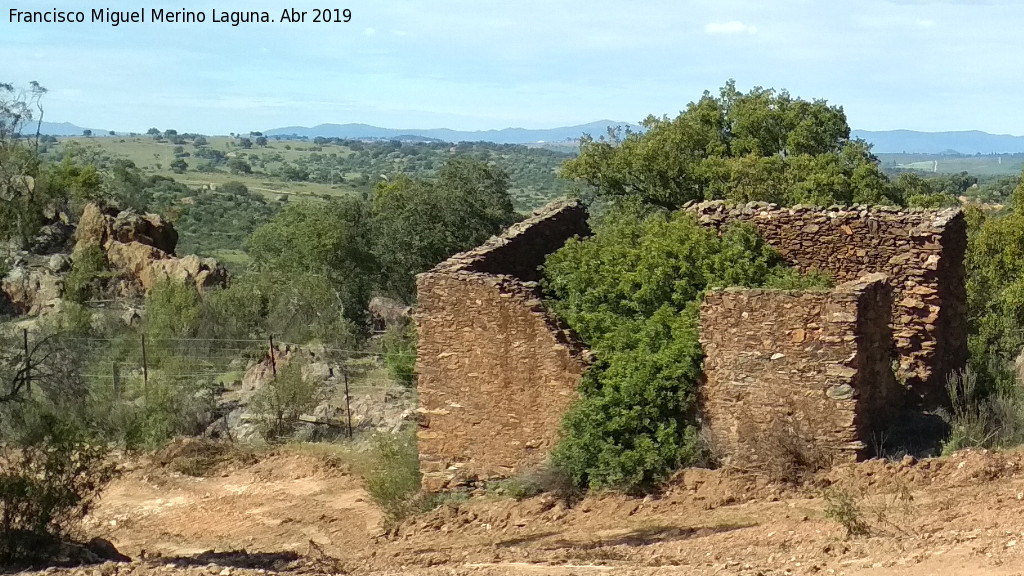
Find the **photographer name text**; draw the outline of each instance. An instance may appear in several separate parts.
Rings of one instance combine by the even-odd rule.
[[[212,23],[236,26],[253,23],[306,23],[341,24],[351,22],[353,13],[350,9],[334,8],[322,8],[303,11],[292,8],[285,8],[278,14],[265,11],[235,11],[212,9],[208,11],[170,10],[161,9],[113,10],[106,8],[96,8],[85,11],[77,10],[68,10],[28,11],[11,8],[9,14],[9,21],[13,24],[60,24],[101,23],[116,27],[122,24],[142,24],[146,23],[169,24],[193,24]]]

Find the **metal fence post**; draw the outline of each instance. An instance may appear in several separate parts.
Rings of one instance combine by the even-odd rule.
[[[347,434],[349,439],[351,440],[353,435],[350,402],[350,398],[349,381],[347,367],[343,367],[343,373],[345,388],[345,397],[347,420]]]
[[[141,339],[141,347],[143,368],[144,384],[144,405],[148,406],[148,366],[146,344],[146,338],[145,334],[142,334]]]
[[[23,328],[24,361],[24,380],[26,387],[26,393],[31,394],[31,371],[30,354],[28,340],[28,330]]]
[[[272,334],[269,337],[269,355],[271,363],[273,377],[276,379],[277,375],[276,363],[275,352],[274,340]]]

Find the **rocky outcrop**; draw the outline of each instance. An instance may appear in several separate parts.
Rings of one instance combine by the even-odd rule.
[[[73,226],[66,221],[66,216],[62,212],[58,219],[42,227],[30,241],[28,247],[30,252],[36,254],[51,254],[65,252],[70,248],[70,243],[74,235],[75,230]]]
[[[103,208],[91,203],[85,207],[76,232],[76,248],[85,245],[99,245],[107,249],[112,242],[125,244],[135,242],[158,249],[170,256],[174,256],[178,235],[172,225],[156,214],[139,214],[129,210],[121,211],[109,207]]]
[[[391,298],[378,296],[371,299],[368,308],[372,326],[374,332],[383,332],[388,328],[394,326],[403,326],[407,324],[411,317],[411,307]]]
[[[201,258],[194,255],[178,258],[174,254],[178,236],[172,225],[156,214],[144,214],[101,207],[95,204],[88,204],[83,212],[76,234],[76,251],[92,246],[99,246],[105,251],[110,268],[119,277],[114,291],[121,296],[149,292],[159,281],[168,280],[192,284],[201,289],[224,285],[227,280],[227,271],[213,258]]]
[[[63,288],[63,282],[60,276],[56,275],[45,269],[32,269],[25,267],[17,267],[10,271],[6,277],[0,279],[0,298],[6,297],[6,306],[17,314],[30,315],[38,315],[53,310],[59,309],[61,302],[60,298]]]

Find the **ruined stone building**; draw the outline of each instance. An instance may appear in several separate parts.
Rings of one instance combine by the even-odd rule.
[[[783,432],[797,436],[830,460],[850,460],[870,455],[869,439],[899,418],[901,406],[934,407],[945,402],[944,376],[966,362],[965,222],[959,210],[901,210],[885,208],[820,209],[797,207],[785,209],[759,202],[740,206],[710,202],[686,206],[705,225],[719,227],[730,221],[748,221],[789,262],[803,271],[818,269],[830,273],[838,284],[834,290],[797,292],[733,289],[708,292],[701,308],[701,341],[705,354],[705,381],[701,389],[703,417],[722,452],[735,461],[750,462],[758,459],[756,443],[784,423]],[[557,438],[562,415],[574,398],[580,377],[588,364],[588,353],[546,310],[536,287],[539,264],[571,236],[588,234],[586,209],[574,203],[557,203],[540,211],[479,248],[455,256],[418,277],[418,384],[421,405],[420,456],[425,488],[435,490],[477,479],[501,477],[542,462]]]
[[[573,400],[577,383],[587,365],[585,349],[547,313],[537,289],[538,269],[547,254],[562,246],[571,236],[589,234],[586,209],[574,203],[560,203],[520,223],[476,249],[455,256],[417,278],[418,309],[415,315],[418,339],[417,368],[421,428],[418,437],[424,489],[438,490],[461,478],[508,476],[517,468],[541,463],[557,439],[560,418]]]

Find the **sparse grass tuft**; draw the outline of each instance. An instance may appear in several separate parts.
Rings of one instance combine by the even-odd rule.
[[[762,474],[774,483],[799,484],[816,471],[828,467],[829,461],[815,448],[812,435],[803,431],[797,423],[775,419],[769,428],[762,430],[748,429],[740,434],[751,441],[750,450],[752,465],[749,471]]]
[[[946,455],[965,448],[1003,448],[1018,445],[1024,442],[1024,402],[1020,397],[1020,392],[1012,390],[1006,391],[1001,390],[986,396],[979,385],[977,374],[969,368],[962,371],[956,371],[947,376],[947,389],[950,399],[951,409],[943,415],[950,426],[950,436],[943,446],[942,453]]]
[[[553,495],[569,504],[579,501],[584,495],[584,491],[575,484],[569,474],[556,466],[550,464],[539,468],[521,473],[515,476],[496,482],[494,486],[496,492],[519,501],[534,497],[545,493]]]
[[[155,458],[157,463],[174,471],[188,476],[205,477],[213,475],[225,465],[234,464],[247,465],[256,464],[258,457],[253,449],[234,443],[198,438],[186,438],[176,440],[160,451]]]

